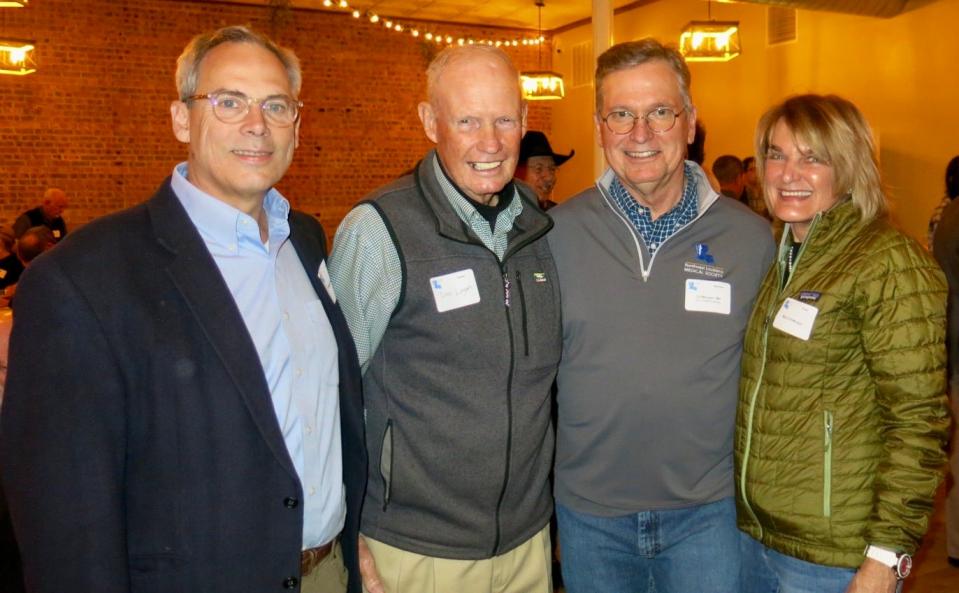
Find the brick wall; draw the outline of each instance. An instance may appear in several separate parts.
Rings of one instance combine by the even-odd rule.
[[[278,188],[298,207],[319,217],[330,234],[355,201],[413,165],[429,147],[414,109],[423,96],[425,66],[438,47],[343,14],[295,9],[285,24],[273,27],[267,7],[170,0],[41,0],[21,9],[0,9],[0,38],[31,40],[37,44],[38,73],[24,77],[0,76],[0,140],[3,146],[3,170],[0,179],[0,223],[10,224],[19,213],[36,204],[49,185],[64,187],[72,201],[65,217],[72,229],[98,216],[146,200],[176,163],[185,159],[186,150],[172,135],[168,106],[176,96],[173,78],[176,57],[193,34],[228,24],[249,24],[295,50],[302,62],[304,81],[301,97],[305,104],[300,145],[290,169]],[[531,32],[450,25],[442,28],[454,35],[482,37],[521,37]],[[550,131],[550,106],[541,102],[530,105],[530,128]],[[537,49],[521,46],[507,50],[519,68],[537,69]]]

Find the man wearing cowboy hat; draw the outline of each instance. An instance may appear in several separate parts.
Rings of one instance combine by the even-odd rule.
[[[546,210],[557,204],[551,199],[556,180],[556,169],[575,154],[574,150],[567,155],[554,153],[545,134],[539,131],[530,130],[526,132],[521,142],[520,158],[516,170],[515,176],[520,179],[526,181],[536,192],[541,209]]]

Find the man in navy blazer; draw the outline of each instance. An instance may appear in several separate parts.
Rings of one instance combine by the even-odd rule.
[[[366,472],[361,398],[355,348],[327,278],[323,229],[311,216],[289,210],[289,204],[273,187],[288,169],[298,139],[300,70],[295,55],[245,27],[229,27],[194,38],[180,57],[177,70],[179,99],[170,106],[174,132],[190,153],[148,202],[88,224],[35,262],[21,280],[15,305],[7,388],[0,425],[0,470],[22,556],[27,590],[45,593],[236,593],[360,591],[356,561],[356,534]]]

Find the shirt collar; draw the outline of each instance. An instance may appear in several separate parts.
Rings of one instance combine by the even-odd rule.
[[[434,152],[433,165],[435,175],[445,196],[460,218],[471,225],[474,217],[482,218],[470,199],[466,197],[460,188],[450,179],[440,161],[438,154]],[[511,181],[500,191],[500,199],[510,195],[510,205],[505,210],[508,214],[509,220],[514,220],[522,211],[522,200],[518,199],[516,185]],[[501,211],[496,220],[500,221],[503,214]]]
[[[679,202],[662,216],[668,217],[679,212],[691,211],[695,214],[698,208],[693,208],[693,204],[697,204],[698,200],[694,171],[689,162],[684,162],[684,180],[682,197]],[[609,183],[609,191],[616,203],[624,213],[639,209],[642,213],[651,218],[651,209],[638,202],[628,191],[617,176],[613,175]]]
[[[244,244],[254,244],[262,247],[256,220],[247,214],[199,189],[187,179],[188,166],[187,162],[182,162],[175,167],[172,174],[171,187],[193,223],[207,242],[211,240],[221,245]],[[272,188],[265,194],[263,207],[266,214],[268,223],[269,243],[278,245],[289,236],[288,217],[291,205],[276,189]]]

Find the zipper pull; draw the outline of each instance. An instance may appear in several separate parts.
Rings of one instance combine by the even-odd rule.
[[[825,445],[828,446],[832,439],[832,428],[833,430],[832,421],[832,417],[827,413],[825,417],[825,439],[826,437]]]
[[[505,305],[508,309],[510,306],[510,291],[511,283],[507,272],[503,272],[504,286],[504,299]]]

